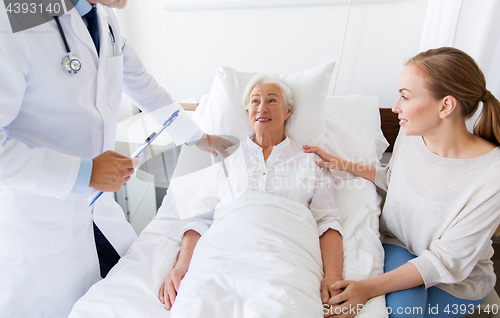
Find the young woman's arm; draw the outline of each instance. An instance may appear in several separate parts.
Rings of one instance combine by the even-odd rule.
[[[364,178],[374,183],[375,183],[376,167],[368,165],[364,165],[341,159],[330,154],[318,147],[311,147],[306,145],[303,148],[306,153],[315,153],[319,155],[324,161],[317,162],[317,165],[321,167],[326,167],[333,170],[344,171],[352,174],[358,177]]]
[[[332,289],[341,292],[337,295],[332,297],[328,303],[331,307],[328,311],[327,317],[331,316],[336,313],[346,313],[334,316],[341,318],[350,317],[354,317],[354,312],[363,307],[367,300],[377,296],[422,285],[424,281],[417,268],[413,263],[409,262],[391,271],[377,277],[372,278],[359,281],[339,281],[332,286]]]

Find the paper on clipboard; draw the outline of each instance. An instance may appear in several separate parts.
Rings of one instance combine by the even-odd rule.
[[[170,117],[175,111],[179,111],[177,117],[165,130],[170,136],[177,146],[190,140],[198,131],[199,127],[194,121],[186,112],[179,103],[174,103],[156,110],[145,115],[145,118],[151,118],[158,125],[162,125],[164,120]]]
[[[179,137],[175,137],[176,143],[182,143],[183,136],[188,140],[194,136],[198,130],[198,127],[194,121],[187,119],[186,121],[184,117],[191,117],[193,112],[187,112],[178,104],[176,105],[169,105],[157,110],[150,112],[142,112],[122,120],[118,123],[116,131],[116,141],[132,144],[142,144],[145,139],[154,131],[176,110],[180,110],[179,114],[180,116],[179,120],[185,123],[180,125],[182,130]],[[173,132],[171,131],[166,134],[162,134],[155,139],[152,145],[165,146],[173,142],[174,138],[170,134],[176,135],[179,131]],[[182,100],[181,103],[195,103],[197,102],[193,99]],[[134,152],[136,145],[130,152]]]

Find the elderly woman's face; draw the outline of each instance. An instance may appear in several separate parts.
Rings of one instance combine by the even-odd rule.
[[[279,87],[274,84],[259,84],[253,88],[250,94],[248,110],[250,125],[256,133],[263,134],[283,134],[284,130],[284,122],[290,115],[291,111],[291,107],[287,107],[285,99]]]

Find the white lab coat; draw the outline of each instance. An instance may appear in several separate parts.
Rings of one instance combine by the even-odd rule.
[[[106,193],[90,208],[88,198],[90,194],[71,194],[82,158],[92,158],[107,150],[114,149],[116,124],[123,90],[135,103],[148,110],[167,105],[172,102],[170,97],[145,70],[135,52],[122,36],[115,15],[111,9],[98,5],[100,32],[100,58],[81,18],[75,8],[59,18],[73,54],[81,60],[82,68],[78,74],[69,76],[60,67],[66,52],[55,22],[51,21],[23,32],[12,34],[4,6],[0,4],[0,317],[14,318],[19,317],[66,317],[73,305],[100,276],[93,235],[92,218],[121,256],[136,238],[133,228],[126,222],[122,209],[115,203],[111,193]],[[114,33],[117,45],[113,51],[109,25]]]

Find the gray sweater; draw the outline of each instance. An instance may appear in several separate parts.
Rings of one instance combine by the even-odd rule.
[[[495,276],[491,260],[493,253],[491,238],[500,221],[500,147],[482,156],[470,159],[455,159],[438,156],[428,149],[420,136],[406,136],[401,132],[398,137],[393,155],[388,166],[377,170],[375,184],[388,192],[380,221],[380,229],[383,243],[389,243],[405,247],[417,257],[411,261],[418,269],[423,278],[426,289],[435,286],[461,299],[476,300],[485,297],[495,286]]]

